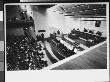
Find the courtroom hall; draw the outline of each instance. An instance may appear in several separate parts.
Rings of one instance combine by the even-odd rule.
[[[6,14],[6,66],[8,71],[25,70],[38,70],[45,69],[64,70],[85,69],[106,69],[107,67],[107,42],[108,34],[107,27],[108,29],[107,22],[107,4],[97,3],[98,4],[80,3],[64,3],[60,4],[60,3],[45,4],[41,3],[43,4],[25,4],[11,5],[7,5],[5,6]]]

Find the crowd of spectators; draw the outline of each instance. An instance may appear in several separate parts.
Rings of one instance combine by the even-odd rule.
[[[23,35],[21,36],[9,35],[7,36],[6,49],[6,58],[7,66],[7,70],[33,70],[38,69],[38,70],[43,68],[44,67],[48,66],[47,61],[47,59],[46,61],[44,57],[45,53],[44,55],[42,48],[43,50],[43,48],[40,43],[37,43],[36,40],[31,37],[23,36]]]
[[[36,39],[37,37],[37,41],[41,41],[44,42],[44,34],[43,33],[40,35],[37,34]]]

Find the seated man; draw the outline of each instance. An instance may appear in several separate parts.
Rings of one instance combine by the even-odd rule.
[[[84,32],[88,32],[89,31],[85,28],[84,27]]]
[[[93,34],[95,33],[91,30],[89,30],[89,33]]]
[[[102,36],[102,32],[98,31],[97,31],[96,35]]]
[[[71,34],[75,34],[76,30],[74,28],[72,31],[71,29]]]

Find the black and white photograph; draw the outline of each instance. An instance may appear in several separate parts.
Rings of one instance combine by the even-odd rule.
[[[21,4],[23,3],[19,4],[6,4],[4,10],[5,8],[5,29],[6,39],[5,37],[6,45],[6,70],[9,71],[31,70],[47,70],[45,69],[54,70],[73,70],[92,69],[107,69],[107,61],[108,47],[107,49],[109,35],[108,24],[108,19],[107,21],[108,15],[108,8],[106,3],[29,3]]]

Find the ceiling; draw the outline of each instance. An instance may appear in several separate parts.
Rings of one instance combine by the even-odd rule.
[[[38,5],[38,7],[49,8],[54,6],[56,5],[48,4],[46,5]]]
[[[104,16],[102,17],[106,16],[106,4],[63,4],[61,5],[60,5],[56,7],[56,11],[59,11],[61,13],[59,14],[64,14],[65,16],[69,16],[82,17],[87,17],[85,16],[89,17],[87,16],[91,17],[89,16],[94,17],[98,17],[102,16],[100,17]]]
[[[31,5],[32,10],[34,11],[38,11],[39,8],[41,12],[44,8],[45,9],[50,8],[56,5],[54,4],[43,4],[39,5]]]
[[[37,11],[38,6],[39,7],[44,8],[51,8],[52,9],[53,8],[52,12],[53,11],[54,12],[58,12],[60,14],[64,14],[66,16],[70,16],[79,18],[80,17],[88,17],[86,18],[90,17],[97,18],[103,17],[101,18],[106,18],[106,4],[90,4],[84,3],[86,4],[75,3],[77,4],[73,3],[64,3],[62,4],[47,4],[37,5],[33,5],[32,9],[35,11]]]

